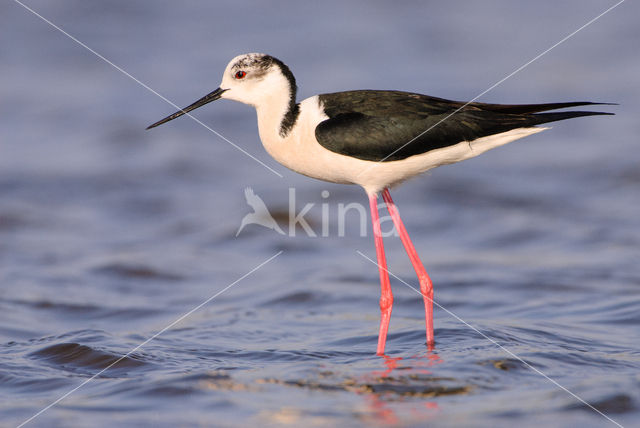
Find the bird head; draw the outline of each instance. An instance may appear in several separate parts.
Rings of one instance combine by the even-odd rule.
[[[257,53],[250,53],[237,56],[230,61],[224,72],[220,86],[215,90],[190,105],[163,119],[151,125],[147,129],[163,124],[195,109],[218,99],[230,99],[257,107],[262,104],[268,103],[273,96],[286,96],[288,100],[295,100],[297,89],[294,76],[286,65],[276,58],[269,55]]]

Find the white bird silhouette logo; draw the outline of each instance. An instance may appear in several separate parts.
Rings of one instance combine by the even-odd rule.
[[[246,225],[255,224],[274,230],[280,234],[285,235],[285,234],[270,213],[262,199],[257,195],[254,192],[249,186],[245,190],[245,197],[248,205],[253,208],[254,212],[245,215],[236,234],[236,238]]]

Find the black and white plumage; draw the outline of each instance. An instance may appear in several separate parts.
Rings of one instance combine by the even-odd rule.
[[[292,170],[311,177],[332,182],[359,184],[371,195],[435,167],[476,156],[490,149],[546,129],[535,125],[582,116],[609,114],[603,112],[581,111],[542,113],[549,110],[595,104],[590,102],[514,105],[458,102],[414,93],[395,91],[361,90],[318,95],[296,102],[297,87],[294,76],[286,65],[274,57],[263,54],[245,54],[234,58],[226,68],[219,88],[186,108],[150,126],[155,127],[214,100],[229,99],[252,105],[257,111],[260,137],[267,151],[278,161]]]
[[[298,103],[295,78],[289,68],[277,58],[263,54],[246,54],[235,57],[225,69],[220,87],[194,103],[150,126],[152,128],[220,98],[242,102],[256,107],[260,138],[267,152],[283,165],[304,175],[331,182],[361,185],[368,194],[381,282],[381,319],[377,353],[383,354],[393,299],[390,286],[381,234],[376,195],[381,192],[393,221],[420,281],[420,288],[424,299],[427,344],[431,350],[434,344],[433,321],[433,289],[429,278],[406,231],[387,188],[438,166],[468,159],[491,149],[547,129],[537,125],[583,116],[612,114],[603,112],[583,111],[547,112],[558,109],[598,104],[590,102],[574,102],[514,105],[458,102],[414,93],[394,91],[364,90],[324,94],[310,97]]]
[[[523,105],[510,105],[458,102],[419,94],[396,91],[383,91],[362,90],[320,95],[319,98],[329,119],[320,123],[314,132],[320,144],[331,151],[364,160],[384,162],[399,160],[454,145],[462,141],[470,141],[519,128],[527,128],[544,123],[576,117],[603,113],[581,111],[554,113],[538,113],[544,111],[593,104],[589,102],[581,102]]]

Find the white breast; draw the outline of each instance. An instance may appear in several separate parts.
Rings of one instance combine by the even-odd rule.
[[[267,152],[280,163],[290,169],[306,176],[330,182],[361,185],[369,193],[376,193],[387,187],[398,184],[414,176],[441,165],[458,162],[478,155],[486,151],[532,134],[543,131],[548,128],[520,128],[470,141],[464,141],[454,145],[396,161],[375,162],[362,160],[343,155],[327,150],[318,143],[315,137],[315,129],[318,124],[328,118],[320,105],[318,96],[313,96],[300,102],[300,113],[295,125],[289,134],[283,139],[279,134],[279,127],[283,113],[277,114],[271,109],[258,109],[258,121],[260,137]]]

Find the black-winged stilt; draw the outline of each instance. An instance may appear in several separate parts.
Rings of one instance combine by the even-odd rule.
[[[388,189],[414,176],[441,165],[459,162],[518,139],[548,129],[537,125],[582,116],[612,114],[603,112],[579,111],[541,113],[550,110],[603,103],[579,102],[515,105],[458,102],[419,94],[395,91],[362,90],[316,95],[297,103],[296,99],[297,87],[293,74],[283,62],[269,55],[253,53],[237,56],[227,65],[219,88],[181,110],[151,125],[147,129],[153,128],[217,99],[230,99],[254,106],[257,111],[259,134],[266,151],[283,165],[301,174],[330,182],[361,185],[365,190],[369,199],[381,285],[381,317],[377,353],[383,355],[393,301],[382,238],[377,203],[378,193],[382,192],[382,196],[418,277],[425,307],[427,345],[431,350],[434,344],[433,321],[433,292],[432,283],[409,237]]]

